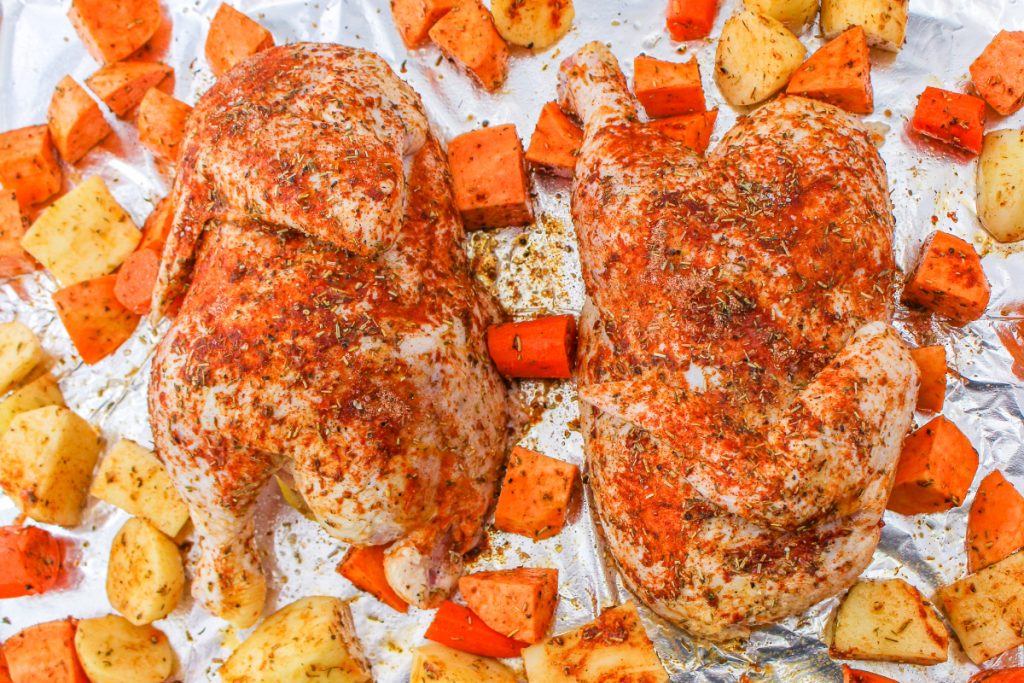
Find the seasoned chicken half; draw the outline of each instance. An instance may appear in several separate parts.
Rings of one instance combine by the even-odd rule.
[[[587,462],[600,520],[610,547],[629,586],[656,611],[699,636],[718,639],[745,635],[751,627],[793,615],[851,585],[872,557],[903,437],[911,424],[919,376],[907,349],[889,325],[895,270],[891,248],[893,226],[884,167],[866,132],[853,119],[833,107],[794,97],[776,101],[741,119],[705,161],[642,122],[615,58],[603,45],[593,43],[581,49],[562,66],[561,104],[585,123],[585,138],[575,175],[572,204],[588,297],[581,323],[580,391]]]
[[[486,326],[500,319],[499,306],[475,284],[460,245],[463,227],[455,210],[446,158],[430,131],[419,99],[376,54],[334,45],[301,44],[267,50],[225,75],[200,101],[190,119],[174,193],[174,221],[153,300],[158,311],[181,308],[154,359],[149,400],[155,443],[192,512],[202,553],[192,592],[210,611],[242,626],[254,623],[262,609],[266,588],[254,537],[253,504],[277,469],[289,468],[314,515],[330,535],[355,545],[389,545],[384,564],[389,583],[408,602],[425,608],[449,594],[460,574],[461,556],[478,544],[506,451],[509,421],[507,388],[490,363],[484,342]]]

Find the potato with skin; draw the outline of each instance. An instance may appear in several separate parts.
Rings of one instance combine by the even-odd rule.
[[[31,329],[19,321],[0,324],[0,394],[5,393],[14,385],[21,381],[43,360],[44,354],[38,339]]]
[[[100,450],[101,438],[89,423],[65,407],[52,405],[21,413],[14,417],[0,444],[0,484],[22,512],[36,521],[73,528],[80,523],[91,476]]]
[[[897,53],[904,43],[909,10],[909,0],[822,0],[821,11],[821,27],[826,39],[830,40],[844,31],[854,26],[863,26],[870,46]]]
[[[414,651],[410,683],[516,683],[517,679],[513,672],[500,661],[455,650],[436,643],[427,643]]]
[[[266,619],[232,654],[220,669],[222,683],[289,683],[312,680],[334,683],[373,683],[371,668],[356,634],[349,606],[339,599],[325,596],[314,596],[301,599],[281,609]]]
[[[819,6],[819,0],[744,0],[744,7],[749,11],[773,18],[777,20],[796,32],[800,31],[807,25],[813,21],[818,12]]]
[[[79,660],[91,683],[161,683],[169,678],[174,666],[174,653],[164,633],[154,627],[134,625],[122,617],[114,615],[108,615],[103,617],[80,620],[77,624],[74,641],[75,649]]]
[[[109,559],[106,588],[110,605],[134,625],[144,625],[165,617],[175,609],[180,600],[185,584],[183,565],[178,548],[173,541],[142,519],[132,518],[125,524],[114,538]]]
[[[785,86],[796,69],[802,64],[806,51],[802,43],[778,20],[744,10],[725,22],[716,52],[715,79],[726,100],[735,107],[756,104],[775,94]]]
[[[948,654],[948,632],[932,606],[914,587],[899,579],[879,581],[859,581],[847,594],[831,616],[826,629],[825,639],[830,645],[831,657],[843,659],[902,662],[923,665],[928,665],[946,661]]]
[[[977,211],[982,224],[995,239],[1001,242],[1013,242],[1024,239],[1024,130],[1005,129],[992,132],[985,135],[977,172]]]
[[[575,13],[572,0],[491,0],[491,11],[496,28],[503,38],[509,43],[533,49],[543,49],[553,44],[563,37],[571,28]]]

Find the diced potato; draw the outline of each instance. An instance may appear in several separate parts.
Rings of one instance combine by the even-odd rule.
[[[93,496],[119,507],[133,515],[145,519],[160,531],[170,537],[176,537],[189,519],[189,511],[175,489],[172,480],[160,461],[153,452],[127,439],[120,439],[101,462],[90,491]]]
[[[1024,643],[1024,553],[1020,551],[1002,560],[939,590],[937,600],[953,628],[966,654],[977,665]]]
[[[568,32],[571,27],[575,14],[572,0],[491,0],[491,10],[496,28],[505,40],[512,44],[535,49],[543,49],[555,43]]]
[[[166,616],[175,609],[181,597],[185,582],[183,566],[179,550],[172,540],[142,519],[132,518],[125,524],[114,538],[109,559],[106,589],[110,604],[129,621],[137,626],[147,624]]]
[[[813,21],[819,9],[819,0],[744,0],[744,8],[752,12],[773,18],[795,31],[799,31],[805,26]]]
[[[279,610],[264,621],[231,655],[219,671],[223,683],[290,683],[312,679],[329,670],[331,683],[373,683],[371,668],[356,634],[348,605],[335,597],[314,596],[301,599]]]
[[[418,648],[414,653],[410,683],[516,683],[517,679],[513,672],[499,661],[458,651],[436,643],[429,643]]]
[[[134,625],[120,616],[110,615],[102,617],[80,620],[77,624],[74,643],[78,658],[91,683],[162,683],[171,675],[174,663],[174,655],[165,633],[153,627]]]
[[[669,678],[641,623],[635,607],[631,602],[605,611],[594,622],[524,649],[522,654],[527,678],[530,683],[598,683],[606,681],[630,680],[639,683],[667,683]]]
[[[778,20],[744,10],[725,22],[716,52],[715,79],[726,100],[734,106],[752,105],[761,102],[785,87],[791,75],[802,63],[807,50],[802,43]]]
[[[13,420],[19,414],[47,406],[65,406],[62,394],[56,379],[50,373],[44,373],[14,391],[0,403],[0,434],[5,434]]]
[[[23,248],[50,270],[63,287],[111,273],[133,252],[141,238],[141,233],[128,215],[110,193],[101,177],[93,175],[49,207],[40,215],[22,239]]]
[[[65,407],[52,405],[21,413],[14,417],[0,444],[0,484],[22,512],[39,522],[73,527],[80,523],[90,479],[100,448],[101,437],[86,421]]]
[[[993,237],[1001,242],[1011,242],[1024,239],[1024,130],[1005,129],[985,134],[981,155],[979,159],[977,181],[977,208],[982,224]]]
[[[17,321],[0,324],[0,394],[7,392],[11,387],[25,378],[44,358],[43,350],[36,336],[29,327]]]
[[[946,661],[948,653],[948,632],[932,606],[914,587],[899,579],[879,581],[861,581],[851,588],[830,619],[825,638],[830,644],[830,653],[834,658],[900,662],[927,665]]]
[[[866,33],[869,46],[895,52],[901,48],[904,42],[908,14],[909,0],[822,0],[821,13],[821,27],[826,38],[831,39],[853,26],[862,26]]]

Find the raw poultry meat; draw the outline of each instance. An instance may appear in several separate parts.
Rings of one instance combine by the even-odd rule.
[[[262,609],[267,589],[254,539],[253,505],[275,470],[289,468],[313,514],[331,536],[358,545],[392,544],[384,556],[387,580],[404,599],[421,607],[435,604],[451,591],[461,571],[461,556],[479,542],[509,438],[508,389],[490,364],[484,341],[486,326],[501,319],[498,305],[475,284],[460,245],[462,225],[452,203],[450,175],[444,153],[430,132],[419,97],[374,53],[333,45],[301,44],[267,50],[227,74],[200,100],[190,120],[173,192],[175,216],[153,299],[158,312],[181,309],[156,352],[149,398],[155,444],[192,512],[201,551],[192,593],[211,611],[241,626],[254,623]]]
[[[561,104],[585,123],[585,139],[576,169],[572,205],[588,297],[582,317],[578,375],[588,470],[604,535],[628,585],[654,610],[700,636],[717,639],[746,635],[750,628],[795,614],[852,584],[873,556],[903,437],[911,424],[919,376],[908,350],[890,326],[896,272],[891,247],[893,227],[884,166],[866,131],[844,112],[800,97],[777,100],[742,118],[705,161],[640,120],[615,57],[600,43],[585,46],[562,65]]]

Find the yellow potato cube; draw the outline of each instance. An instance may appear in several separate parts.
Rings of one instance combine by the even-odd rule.
[[[74,644],[79,660],[91,683],[162,683],[170,677],[174,664],[174,654],[164,633],[150,626],[136,626],[120,616],[108,615],[103,617],[80,620],[76,626]]]
[[[101,461],[99,470],[92,483],[91,494],[136,516],[145,519],[167,536],[176,537],[190,517],[188,509],[178,494],[168,473],[154,453],[130,440],[120,439]]]
[[[44,358],[43,350],[36,336],[29,327],[17,321],[0,324],[0,394],[4,393],[27,376]]]
[[[56,380],[51,374],[45,373],[12,392],[9,396],[0,403],[0,436],[8,430],[13,419],[19,414],[47,406],[64,406],[63,396]]]
[[[162,618],[171,613],[179,603],[185,584],[185,576],[180,552],[172,540],[142,519],[132,518],[125,524],[114,538],[109,559],[106,589],[110,605],[134,625],[143,625]]]

